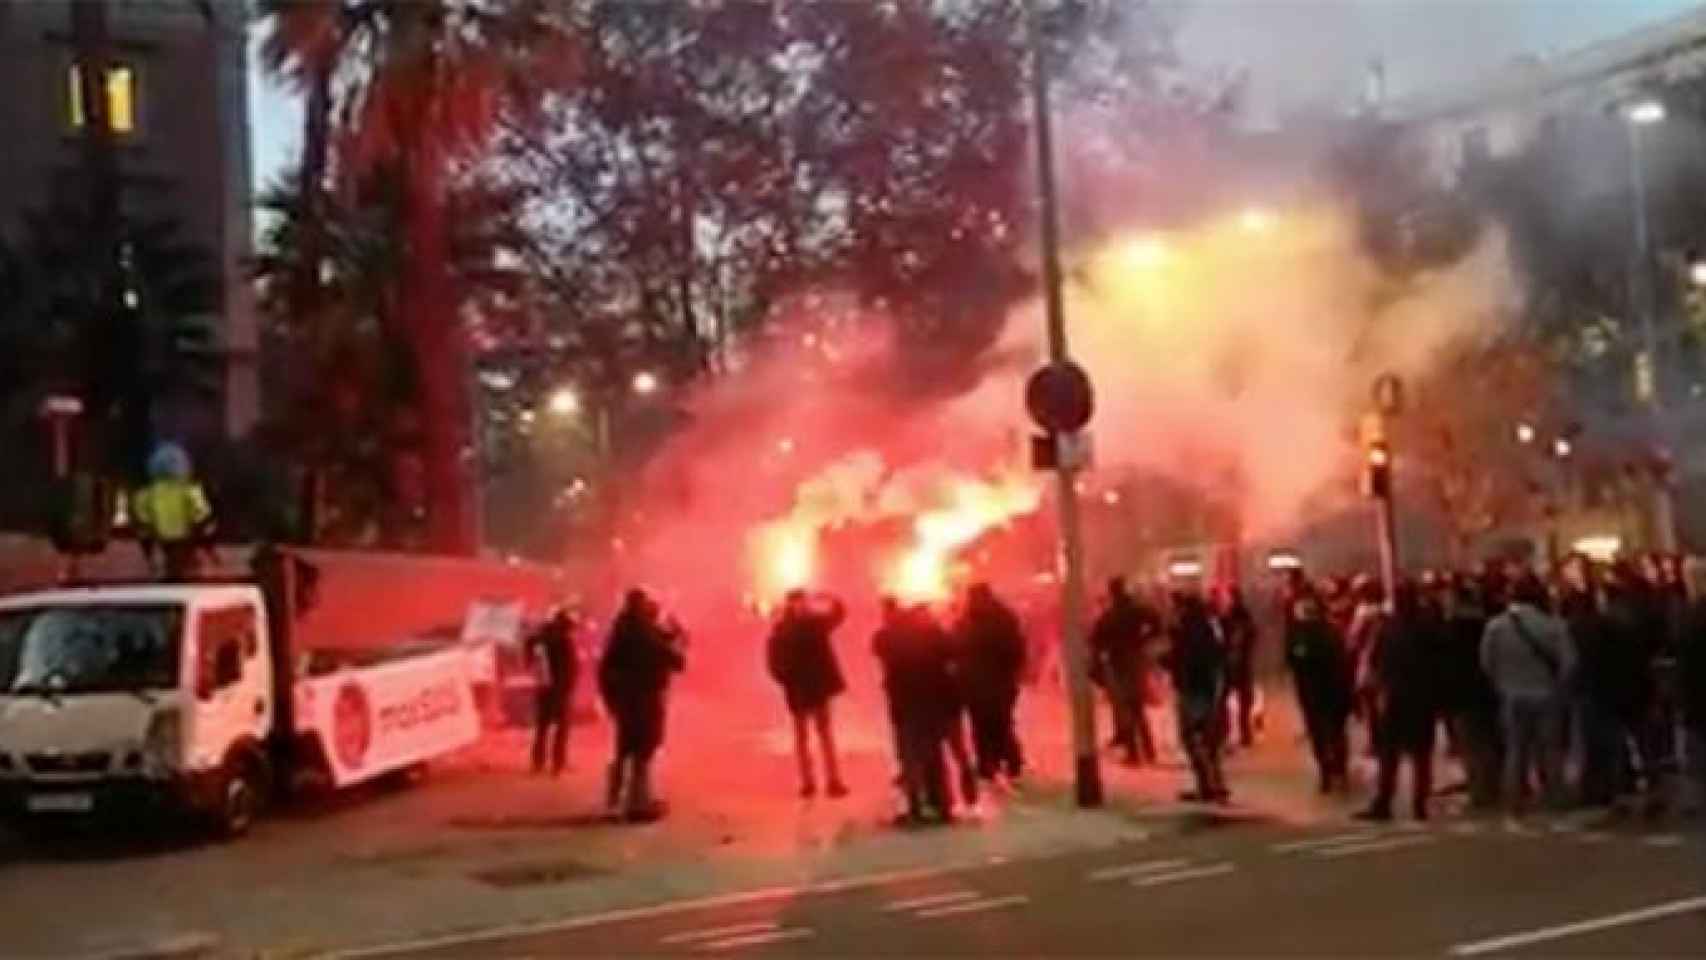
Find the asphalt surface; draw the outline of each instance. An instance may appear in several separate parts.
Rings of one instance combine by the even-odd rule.
[[[1369,828],[1351,824],[1305,829],[1233,823],[1101,851],[881,881],[852,888],[782,891],[744,901],[675,906],[626,916],[566,918],[563,922],[397,946],[385,955],[413,957],[582,956],[758,953],[794,956],[902,955],[1427,956],[1706,956],[1706,834],[1654,827],[1539,820],[1514,827],[1500,820],[1461,820]]]

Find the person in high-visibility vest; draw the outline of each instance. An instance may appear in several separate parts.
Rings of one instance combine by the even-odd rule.
[[[213,515],[205,491],[193,478],[189,457],[180,447],[165,443],[155,451],[149,462],[150,483],[131,497],[131,520],[145,556],[153,567],[157,547],[160,560],[159,572],[168,580],[181,580],[192,576],[198,567],[199,554],[211,530]]]

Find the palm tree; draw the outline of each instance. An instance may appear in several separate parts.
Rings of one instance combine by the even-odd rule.
[[[477,163],[506,112],[530,113],[542,80],[555,76],[565,63],[563,35],[541,0],[477,3],[460,0],[271,0],[267,61],[275,74],[299,86],[310,98],[303,168],[312,182],[316,170],[329,168],[340,190],[350,191],[381,176],[401,189],[399,226],[405,249],[395,280],[395,308],[380,318],[410,350],[415,384],[431,545],[446,551],[467,552],[474,548],[472,493],[465,464],[469,447],[468,342],[455,296],[446,208],[450,191]],[[305,203],[314,204],[313,190],[303,190]]]

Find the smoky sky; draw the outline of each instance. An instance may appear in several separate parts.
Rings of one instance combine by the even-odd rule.
[[[1384,61],[1389,96],[1397,97],[1471,81],[1523,56],[1555,56],[1703,6],[1698,0],[1186,0],[1178,42],[1182,56],[1191,66],[1248,70],[1250,119],[1265,124],[1294,109],[1349,105],[1360,98],[1371,59]]]

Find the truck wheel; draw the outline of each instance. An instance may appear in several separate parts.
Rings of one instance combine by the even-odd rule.
[[[220,805],[215,816],[215,827],[219,838],[226,841],[238,839],[247,833],[254,823],[262,804],[264,793],[264,781],[254,761],[239,761],[224,779],[219,797]]]

